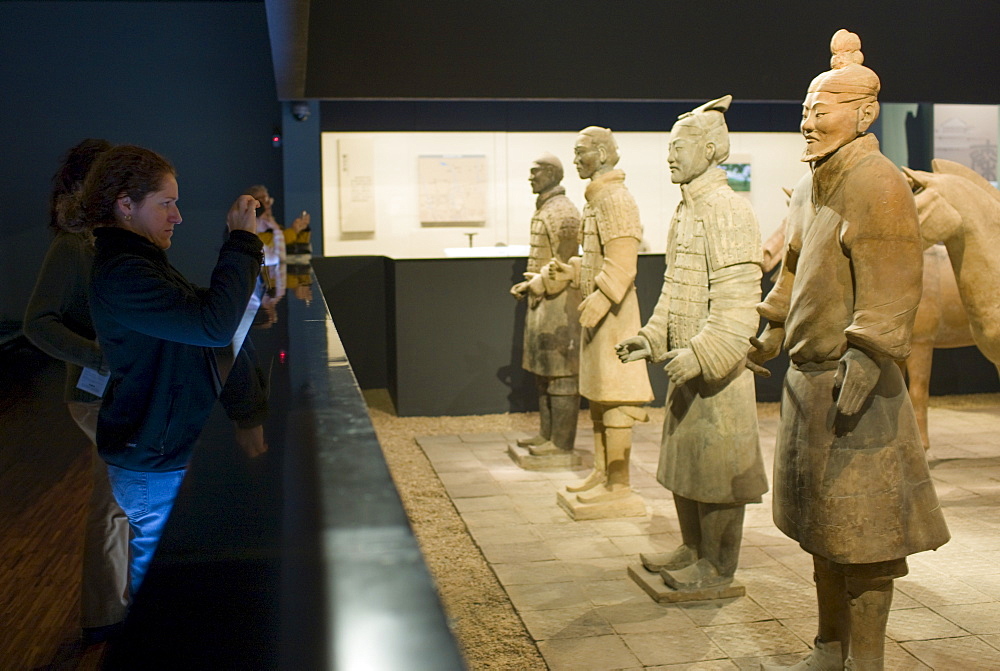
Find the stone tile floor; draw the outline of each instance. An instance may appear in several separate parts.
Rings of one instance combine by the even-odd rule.
[[[670,550],[680,542],[672,496],[655,481],[661,427],[652,423],[635,427],[632,463],[632,486],[647,501],[647,516],[575,522],[556,504],[556,492],[590,470],[543,472],[521,470],[507,455],[507,443],[524,434],[478,434],[417,438],[466,524],[552,670],[677,669],[704,671],[757,669],[761,660],[796,661],[808,651],[817,625],[810,557],[772,525],[769,494],[760,505],[748,506],[738,579],[746,588],[746,597],[715,602],[657,604],[626,576],[626,566],[638,563],[638,552]],[[928,459],[953,539],[941,549],[909,557],[910,575],[898,580],[887,629],[886,668],[896,670],[1000,669],[1000,409],[993,398],[963,407],[931,407],[930,418],[932,448]],[[765,412],[759,425],[766,462],[772,461],[777,417]],[[581,428],[576,446],[590,451],[593,434]]]

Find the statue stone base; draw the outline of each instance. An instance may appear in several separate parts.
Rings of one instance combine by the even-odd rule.
[[[557,503],[575,520],[603,519],[625,517],[638,517],[647,515],[645,503],[640,496],[632,492],[623,497],[610,501],[586,504],[582,503],[577,500],[576,494],[559,491],[557,495]]]
[[[628,575],[635,582],[652,598],[659,603],[671,603],[693,601],[701,601],[740,597],[745,596],[746,591],[744,586],[734,582],[724,585],[699,589],[683,590],[677,590],[666,585],[660,573],[649,571],[640,564],[628,566]]]
[[[515,464],[525,470],[535,471],[548,470],[572,470],[583,466],[582,452],[577,450],[565,450],[558,453],[539,456],[532,455],[527,447],[522,447],[512,444],[508,444],[508,454]]]

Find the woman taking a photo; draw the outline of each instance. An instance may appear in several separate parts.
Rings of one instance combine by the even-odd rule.
[[[262,377],[242,348],[227,378],[220,374],[213,349],[230,345],[246,309],[262,263],[262,243],[255,234],[257,200],[243,195],[232,206],[227,216],[229,235],[222,247],[207,290],[193,286],[168,262],[165,252],[182,220],[177,203],[179,196],[175,170],[165,158],[140,146],[122,145],[107,151],[94,163],[77,198],[68,204],[66,219],[78,229],[93,230],[96,248],[90,288],[90,302],[95,330],[111,372],[96,428],[98,452],[106,463],[114,496],[128,517],[131,530],[130,585],[133,596],[142,582],[185,473],[195,443],[218,395],[231,419],[256,439],[259,451],[264,450],[261,424],[266,413],[266,399]]]

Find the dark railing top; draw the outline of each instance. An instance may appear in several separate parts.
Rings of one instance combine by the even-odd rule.
[[[444,670],[464,668],[458,649],[396,490],[368,414],[367,408],[324,300],[307,303],[293,300],[288,305],[289,348],[287,358],[291,396],[295,406],[288,429],[289,447],[294,440],[302,458],[313,463],[302,476],[313,478],[321,582],[313,587],[324,591],[326,667],[340,671]],[[286,490],[295,485],[285,475]],[[296,513],[286,503],[286,516]]]

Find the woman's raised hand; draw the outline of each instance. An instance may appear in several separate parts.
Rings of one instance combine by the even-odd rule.
[[[227,215],[227,225],[230,232],[236,230],[243,230],[248,232],[255,233],[257,228],[257,222],[255,210],[262,205],[252,196],[248,195],[242,195],[232,205]]]

